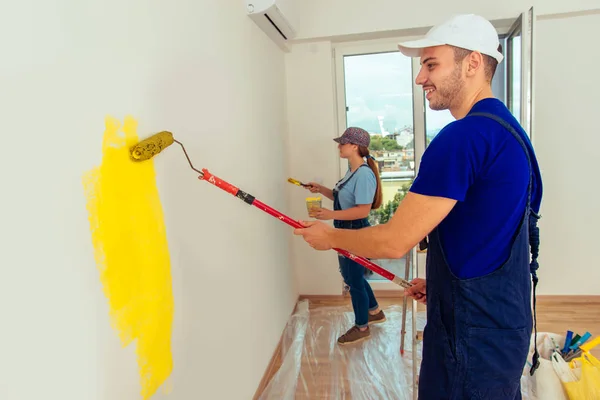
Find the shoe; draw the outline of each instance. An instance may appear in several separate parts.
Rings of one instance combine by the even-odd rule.
[[[346,332],[345,334],[338,338],[338,344],[343,345],[360,342],[370,337],[370,330],[368,326],[366,330],[362,331],[355,325]]]
[[[382,309],[377,314],[373,315],[369,314],[368,317],[368,323],[369,325],[381,323],[386,321],[386,317]]]

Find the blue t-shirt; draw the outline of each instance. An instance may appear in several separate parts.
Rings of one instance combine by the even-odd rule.
[[[375,194],[377,186],[376,176],[368,165],[367,165],[359,167],[350,179],[340,191],[338,195],[341,208],[344,210],[360,205],[367,204],[372,204]],[[352,173],[349,168],[344,178],[335,186],[337,187],[348,180]]]
[[[529,170],[526,154],[522,147],[512,134],[497,122],[487,117],[467,115],[464,119],[457,120],[444,127],[432,141],[423,155],[419,172],[410,190],[418,194],[450,198],[458,201],[455,207],[439,225],[440,239],[451,271],[459,278],[470,278],[485,275],[499,268],[507,259],[510,254],[511,244],[526,207]],[[533,168],[532,209],[538,214],[542,196],[542,182],[539,167],[530,141],[522,128],[504,104],[499,99],[489,98],[477,102],[470,112],[486,112],[501,117],[519,133],[528,149]]]

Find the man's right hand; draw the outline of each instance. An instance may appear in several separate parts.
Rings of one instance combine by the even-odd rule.
[[[409,287],[404,290],[404,296],[408,296],[413,298],[419,302],[426,304],[426,280],[422,278],[416,278],[411,281],[413,286]]]

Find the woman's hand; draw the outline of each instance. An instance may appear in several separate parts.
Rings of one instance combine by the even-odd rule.
[[[314,182],[310,182],[306,184],[305,188],[313,193],[319,193],[331,200],[333,201],[334,200],[334,196],[332,190],[318,183]]]
[[[307,189],[313,193],[320,193],[321,191],[322,186],[320,184],[313,182],[309,182],[306,187]]]
[[[421,303],[426,304],[426,280],[422,278],[415,278],[410,282],[414,285],[404,290],[404,295],[411,297]]]
[[[334,213],[334,211],[324,208],[316,208],[318,209],[313,209],[309,214],[310,217],[315,218],[321,220],[329,220],[333,219]]]

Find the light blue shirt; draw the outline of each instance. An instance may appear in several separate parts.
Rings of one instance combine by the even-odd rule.
[[[377,186],[377,181],[375,175],[369,166],[365,167],[360,167],[338,194],[341,208],[344,210],[360,205],[367,204],[372,204],[375,194]],[[335,189],[344,182],[346,182],[352,173],[349,168],[346,174],[339,184],[336,184]]]

